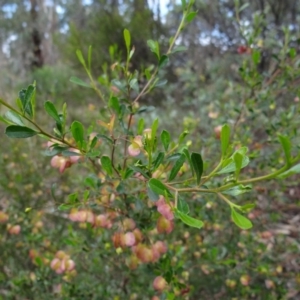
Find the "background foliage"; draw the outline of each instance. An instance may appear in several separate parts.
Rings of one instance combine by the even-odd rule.
[[[300,204],[299,174],[287,179],[257,183],[252,192],[237,197],[237,203],[256,202],[256,208],[247,215],[253,221],[253,228],[248,231],[239,230],[230,220],[228,207],[212,194],[186,195],[186,200],[194,214],[202,218],[205,225],[201,230],[177,224],[170,235],[153,235],[153,239],[168,240],[169,250],[157,264],[141,264],[135,269],[128,249],[119,254],[110,238],[113,230],[95,229],[88,222],[78,223],[70,221],[67,210],[58,210],[59,205],[68,202],[69,195],[77,192],[82,200],[85,190],[92,190],[101,178],[89,165],[80,162],[61,174],[50,166],[50,157],[45,155],[46,142],[35,137],[29,140],[11,140],[2,135],[0,166],[0,295],[3,299],[149,299],[155,295],[163,299],[287,299],[298,299],[300,287],[299,236]],[[207,1],[197,0],[194,5],[197,15],[191,24],[182,31],[178,43],[188,49],[173,56],[161,75],[169,81],[166,85],[141,99],[139,108],[148,128],[156,117],[160,119],[159,128],[168,130],[175,139],[186,129],[189,133],[184,141],[192,151],[200,152],[205,159],[205,170],[215,166],[220,157],[219,126],[227,122],[231,126],[233,143],[236,147],[248,145],[251,162],[241,175],[249,177],[263,175],[283,165],[284,155],[278,141],[278,134],[287,135],[292,142],[292,153],[299,153],[299,96],[300,65],[299,46],[300,8],[296,1],[273,0],[243,1]],[[86,58],[89,44],[94,47],[92,70],[100,83],[113,76],[119,76],[114,63],[126,60],[126,49],[123,36],[124,27],[129,29],[135,49],[131,69],[145,67],[155,63],[155,57],[147,45],[147,39],[158,40],[163,53],[168,47],[168,38],[175,33],[182,13],[181,3],[170,1],[165,9],[159,1],[132,0],[120,1],[24,1],[1,1],[0,20],[0,97],[13,103],[19,90],[37,80],[37,111],[42,111],[45,101],[50,100],[59,108],[66,101],[68,108],[68,121],[80,120],[86,127],[103,116],[102,105],[94,92],[69,82],[70,76],[77,76],[86,82],[86,77],[75,53],[79,48]],[[66,252],[76,264],[76,272],[57,274],[49,267],[58,250]],[[156,292],[152,287],[153,278],[162,274],[176,278],[176,285],[169,289],[169,294]],[[36,114],[38,122],[50,132],[54,126],[44,112]],[[140,227],[148,233],[147,220],[138,220]],[[140,198],[134,205],[143,205]],[[139,85],[146,84],[141,76]],[[91,208],[97,212],[101,210],[97,206]],[[7,111],[1,106],[2,115]],[[104,190],[103,197],[108,197]]]

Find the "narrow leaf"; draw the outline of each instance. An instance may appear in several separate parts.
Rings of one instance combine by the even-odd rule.
[[[15,124],[20,126],[24,126],[24,124],[22,118],[16,113],[10,110],[5,113],[5,118],[9,121]]]
[[[145,170],[137,166],[129,166],[129,168],[138,173],[141,173],[144,177],[148,179],[149,177],[150,179],[149,175],[145,172]]]
[[[150,200],[154,202],[158,200],[159,199],[159,195],[156,193],[148,186],[147,189],[147,194]]]
[[[68,157],[75,156],[82,156],[82,154],[80,153],[68,150],[64,150],[61,154],[64,156]]]
[[[148,185],[152,190],[155,193],[159,195],[163,195],[163,196],[167,195],[171,197],[172,197],[172,195],[167,188],[160,180],[153,178],[151,178],[148,183]]]
[[[173,54],[178,52],[182,52],[187,50],[187,47],[183,46],[178,46],[174,48],[171,53]]]
[[[222,192],[222,193],[233,196],[238,196],[238,195],[246,193],[252,190],[252,187],[249,185],[245,186],[243,185],[239,185],[237,186],[236,186],[227,190],[223,191]]]
[[[243,155],[241,153],[237,152],[236,152],[233,157],[235,165],[236,170],[235,171],[235,176],[237,181],[240,173],[240,171],[242,167],[243,159]]]
[[[44,105],[44,107],[47,113],[59,124],[61,124],[61,120],[55,107],[53,103],[49,101],[46,101]]]
[[[291,161],[291,147],[292,147],[290,139],[286,136],[280,135],[278,137],[284,151],[286,159],[286,162],[289,164]]]
[[[90,72],[91,70],[91,64],[92,50],[92,46],[90,45],[88,49],[88,68]]]
[[[181,144],[185,138],[189,133],[190,132],[186,130],[184,131],[180,134],[178,141],[178,144]]]
[[[159,123],[158,119],[155,119],[152,125],[151,130],[151,141],[153,142],[156,137],[156,135],[158,127],[158,121]]]
[[[189,23],[190,22],[196,17],[197,13],[198,12],[191,12],[186,16],[185,20],[187,20],[185,21]]]
[[[118,115],[120,111],[120,107],[119,100],[118,98],[113,96],[113,98],[112,96],[109,100],[109,104],[108,102],[109,107],[113,108]]]
[[[241,148],[234,152],[234,153],[231,157],[227,159],[223,165],[223,167],[219,172],[218,170],[217,174],[222,174],[226,173],[235,172],[236,170],[236,165],[233,158],[235,154],[236,153],[238,152],[243,156],[242,165],[241,169],[242,168],[246,167],[249,163],[250,161],[246,154],[248,150],[248,148],[246,147],[241,147]]]
[[[125,29],[124,28],[124,33],[123,31],[125,43],[127,51],[128,54],[130,52],[131,36],[129,30]]]
[[[138,123],[138,135],[142,135],[144,128],[144,120],[145,119],[141,118]]]
[[[248,229],[252,228],[252,224],[250,220],[245,217],[237,212],[235,210],[232,206],[231,209],[231,217],[233,221],[236,225],[242,229]]]
[[[186,201],[181,198],[178,198],[178,200],[177,207],[178,211],[182,212],[182,213],[187,215],[189,212],[189,207]]]
[[[84,138],[84,130],[83,126],[80,122],[76,121],[74,121],[71,125],[71,129],[72,135],[78,145],[82,146]]]
[[[178,210],[177,209],[175,214],[177,218],[181,219],[182,222],[191,227],[194,227],[199,229],[203,227],[204,223],[200,220],[198,220],[185,214]]]
[[[36,135],[40,133],[38,132],[37,132],[30,128],[23,126],[15,125],[11,125],[7,127],[5,133],[8,137],[13,138],[28,138]]]
[[[170,133],[168,131],[164,130],[163,130],[160,137],[161,137],[161,140],[164,147],[165,151],[167,151],[171,140]]]
[[[175,163],[170,173],[169,180],[170,181],[172,181],[176,176],[180,169],[183,165],[185,161],[185,157],[186,158],[184,154],[181,154],[181,155],[177,161]]]
[[[159,61],[159,68],[162,68],[167,65],[169,61],[169,57],[166,55],[162,55]]]
[[[196,175],[197,180],[197,184],[199,185],[203,171],[203,163],[202,156],[198,153],[192,153],[191,156],[192,165]]]
[[[221,144],[222,154],[223,158],[226,154],[227,149],[229,145],[230,135],[230,128],[228,124],[226,124],[222,126],[221,135],[220,134],[221,140]]]
[[[191,158],[191,156],[187,148],[183,148],[182,151],[182,152],[186,157],[188,161],[190,167],[191,173],[192,171],[192,176],[194,176],[194,172],[195,174]]]
[[[242,206],[241,205],[238,209],[243,212],[245,213],[249,213],[255,206],[255,204],[253,203],[249,203],[247,204],[246,204]]]
[[[76,84],[82,86],[86,87],[91,88],[90,84],[87,83],[75,76],[71,76],[70,81],[71,82]]]
[[[159,152],[159,153],[153,163],[153,171],[155,171],[160,165],[163,161],[165,156],[164,152]]]
[[[107,173],[107,174],[111,176],[113,174],[113,170],[111,161],[109,157],[107,156],[102,156],[101,159],[101,164],[103,168]]]
[[[294,166],[288,170],[283,173],[281,173],[280,175],[276,176],[281,179],[291,176],[295,174],[300,174],[300,164],[298,164]]]
[[[82,52],[80,50],[76,50],[76,54],[78,59],[83,66],[86,67],[85,61],[83,57]]]

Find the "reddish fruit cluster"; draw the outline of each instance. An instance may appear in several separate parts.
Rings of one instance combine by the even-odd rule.
[[[0,212],[0,223],[6,223],[8,221],[9,217],[5,212],[1,211]]]
[[[69,255],[68,255],[63,251],[58,251],[55,256],[55,258],[51,261],[50,266],[57,274],[68,273],[74,275],[76,274],[75,267],[75,263],[72,259],[71,260]]]
[[[103,214],[95,215],[91,210],[85,209],[79,210],[74,208],[70,211],[69,215],[69,219],[72,221],[82,223],[89,223],[93,225],[94,227],[111,228],[112,226],[112,218],[115,217],[113,214]]]
[[[61,174],[62,173],[66,170],[65,169],[69,168],[80,160],[82,160],[82,155],[81,157],[80,152],[78,149],[70,148],[69,151],[74,152],[80,154],[75,156],[65,157],[60,155],[56,155],[52,157],[51,162],[51,166],[54,168],[58,168]],[[55,144],[57,143],[55,142],[50,141],[47,143],[47,147],[50,148]]]
[[[8,229],[9,234],[14,235],[18,235],[21,231],[21,226],[19,225],[12,225],[8,224],[7,227],[7,231]]]
[[[158,291],[162,291],[166,289],[167,285],[167,283],[165,279],[161,276],[158,276],[154,279],[153,284],[153,288]]]
[[[247,46],[243,45],[240,45],[237,49],[238,54],[250,54],[251,52],[251,48]]]
[[[158,261],[163,254],[167,252],[167,247],[165,243],[161,241],[157,241],[152,245],[146,245],[142,243],[140,243],[132,248],[132,250],[135,255],[141,263],[149,263]]]
[[[162,196],[161,195],[158,201],[157,200],[155,204],[157,207],[158,212],[168,220],[172,220],[174,219],[173,208],[173,203],[169,202],[170,203],[166,203],[165,198]]]
[[[160,216],[157,221],[157,223],[156,228],[158,233],[162,234],[164,233],[169,234],[173,231],[174,227],[174,223],[173,221],[168,219],[163,216]]]

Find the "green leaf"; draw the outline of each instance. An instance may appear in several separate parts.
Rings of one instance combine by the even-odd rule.
[[[151,139],[153,142],[156,137],[156,135],[158,127],[158,121],[159,123],[158,119],[155,119],[152,125],[151,130]]]
[[[61,154],[64,156],[68,157],[75,156],[82,156],[82,154],[80,153],[68,150],[63,150]]]
[[[286,160],[286,161],[289,165],[291,161],[291,149],[292,147],[290,139],[286,136],[280,135],[278,137],[283,149],[285,154]]]
[[[169,61],[169,57],[166,55],[162,55],[159,61],[159,68],[162,68],[167,65]]]
[[[194,227],[199,229],[203,227],[204,223],[200,220],[198,220],[183,213],[177,209],[175,212],[175,216],[180,219],[181,219],[182,222],[191,227]]]
[[[202,156],[198,153],[192,153],[191,156],[192,165],[195,172],[196,173],[197,183],[199,185],[203,171],[203,163]]]
[[[247,8],[250,4],[248,3],[243,4],[239,9],[239,12],[241,12]]]
[[[130,51],[131,37],[129,30],[125,29],[124,28],[123,36],[124,34],[125,46],[126,44],[127,53],[131,52]]]
[[[167,84],[168,80],[166,79],[162,79],[164,80],[157,80],[155,83],[155,87],[161,87]]]
[[[294,48],[290,48],[289,53],[289,54],[292,59],[296,57],[297,53],[296,49]]]
[[[222,126],[220,138],[221,138],[221,142],[222,156],[225,157],[227,149],[228,149],[230,138],[230,128],[228,124],[226,124]]]
[[[84,139],[84,129],[83,125],[79,122],[78,121],[74,121],[71,125],[71,129],[72,135],[76,142],[80,147],[82,147]]]
[[[101,140],[102,139],[104,139],[110,143],[113,144],[113,140],[109,137],[103,134],[97,134],[97,138]]]
[[[126,169],[122,174],[122,178],[124,179],[128,179],[128,178],[133,176],[134,172],[132,169],[128,168],[126,168]]]
[[[144,120],[142,117],[138,122],[138,133],[137,131],[138,135],[142,135],[144,128]]]
[[[189,133],[189,131],[185,130],[185,131],[181,133],[178,140],[178,144],[181,144],[185,138]]]
[[[240,171],[242,167],[243,160],[243,156],[240,152],[236,152],[233,157],[233,158],[235,165],[236,170],[235,171],[235,175],[237,181],[240,173]]]
[[[157,41],[149,40],[148,39],[147,43],[151,51],[156,55],[158,60],[160,59],[159,46],[158,42]]]
[[[250,220],[245,217],[237,212],[235,210],[232,206],[231,209],[231,217],[233,221],[236,225],[242,229],[248,229],[252,228],[252,224]]]
[[[86,67],[85,61],[83,57],[82,52],[80,50],[76,50],[76,54],[78,59],[83,66]]]
[[[178,198],[177,209],[184,214],[186,214],[186,216],[189,212],[189,207],[186,201],[181,198]]]
[[[147,194],[150,200],[154,202],[158,200],[159,199],[159,195],[152,190],[148,185],[147,188]]]
[[[140,173],[146,178],[150,178],[149,176],[145,171],[145,170],[137,166],[129,166],[129,168],[136,172]]]
[[[120,110],[119,98],[118,100],[118,98],[113,96],[113,98],[112,96],[109,100],[108,106],[114,109],[117,114],[119,114]]]
[[[181,0],[182,8],[184,11],[186,7],[186,0]]]
[[[192,174],[193,177],[195,172],[194,171],[194,170],[190,154],[187,148],[183,148],[182,151],[182,152],[186,157],[189,163]]]
[[[159,153],[153,163],[153,170],[151,171],[155,171],[160,165],[163,161],[165,156],[164,152],[159,152]]]
[[[171,53],[173,54],[179,52],[187,51],[187,47],[183,46],[176,46],[172,51]]]
[[[59,124],[61,124],[61,120],[55,107],[53,103],[49,101],[46,101],[44,105],[44,107],[47,113]]]
[[[97,136],[95,136],[92,140],[90,144],[90,149],[93,149],[97,144],[98,140]]]
[[[5,133],[8,137],[13,138],[28,138],[36,135],[40,133],[38,132],[37,132],[30,128],[23,126],[15,125],[11,125],[7,127]]]
[[[16,113],[10,110],[5,113],[5,118],[9,121],[15,124],[20,126],[24,126],[24,124],[22,118]]]
[[[234,172],[236,171],[236,167],[235,163],[231,157],[229,160],[231,162],[219,171],[218,170],[217,174],[222,174]],[[245,167],[249,164],[250,161],[248,157],[246,156],[243,157],[242,165],[241,169]]]
[[[246,193],[252,190],[252,189],[251,185],[245,185],[247,186],[241,185],[237,185],[239,186],[234,186],[234,187],[224,191],[222,191],[222,193],[233,196],[238,196],[238,195]]]
[[[259,64],[259,63],[261,59],[261,54],[259,50],[254,50],[252,53],[252,61],[253,61],[255,65]]]
[[[186,158],[184,154],[181,154],[181,155],[177,161],[175,163],[172,169],[171,170],[169,177],[169,181],[172,181],[176,176],[180,169],[183,165],[185,161]]]
[[[33,85],[34,89],[33,93],[30,100],[31,104],[32,112],[32,116],[33,118],[35,114],[36,102],[36,81],[34,81],[32,85]]]
[[[71,82],[76,84],[82,86],[86,87],[91,88],[90,84],[87,83],[75,76],[71,76],[70,81]]]
[[[245,167],[249,164],[250,160],[249,159],[246,155],[248,148],[246,147],[242,147],[236,151],[235,152],[231,157],[226,160],[225,161],[223,167],[220,171],[217,172],[217,174],[222,174],[226,173],[235,172],[236,170],[236,165],[233,159],[234,156],[236,152],[238,152],[243,156],[242,165],[241,169]]]
[[[165,130],[164,129],[161,133],[161,140],[164,147],[165,151],[167,151],[171,140],[171,137],[169,132]]]
[[[121,81],[117,79],[113,79],[111,82],[112,85],[116,87],[120,90],[124,92],[126,92],[126,83],[123,81]]]
[[[153,178],[151,178],[148,183],[148,185],[154,193],[158,194],[159,195],[167,196],[172,197],[172,195],[167,188],[160,180]]]
[[[62,204],[58,206],[58,210],[60,211],[64,211],[69,210],[73,208],[78,207],[78,203],[64,203],[66,204]]]
[[[287,177],[291,176],[295,174],[300,174],[300,164],[298,164],[294,166],[293,167],[277,176],[278,178],[283,179]]]
[[[95,150],[90,151],[85,154],[86,157],[91,157],[91,158],[95,157],[99,157],[101,153],[101,150],[93,149]]]
[[[253,203],[250,203],[246,204],[242,206],[238,207],[238,209],[244,213],[249,213],[255,206],[255,204]]]
[[[109,157],[107,156],[102,156],[101,159],[101,163],[102,167],[106,172],[107,174],[111,176],[113,173],[112,163]]]
[[[3,117],[0,115],[0,121],[8,125],[11,125],[12,122],[7,120],[7,119]]]
[[[32,103],[31,101],[35,94],[35,88],[33,85],[29,85],[27,89],[26,90],[24,89],[19,92],[19,98],[22,104],[22,108],[24,113],[26,113],[31,117],[33,116]]]
[[[198,12],[191,12],[186,16],[185,21],[189,23],[190,22],[196,17],[197,13]]]
[[[131,79],[129,84],[130,88],[137,92],[139,91],[139,87],[137,78],[132,78],[134,79]]]
[[[92,50],[92,46],[90,45],[88,49],[88,68],[90,72],[91,70],[91,64]]]

